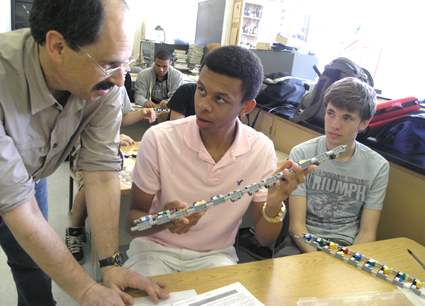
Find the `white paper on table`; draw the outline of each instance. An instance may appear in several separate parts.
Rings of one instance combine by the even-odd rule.
[[[149,296],[145,297],[135,298],[135,302],[134,306],[155,306],[159,305],[164,306],[172,306],[172,303],[174,303],[184,299],[192,297],[197,295],[196,291],[193,289],[191,290],[182,291],[178,292],[174,292],[170,293],[170,298],[166,300],[161,300],[161,298],[159,304],[155,304]]]
[[[231,306],[266,306],[259,301],[241,284],[238,282],[233,284],[201,294],[197,296],[190,298],[185,299],[176,303],[172,303],[172,306],[189,306],[193,305],[200,306],[218,306],[222,305]]]

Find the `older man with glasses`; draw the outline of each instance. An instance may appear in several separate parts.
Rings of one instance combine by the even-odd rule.
[[[0,34],[0,170],[2,174],[0,181],[0,244],[7,256],[18,291],[18,305],[55,305],[51,290],[51,277],[81,305],[134,305],[134,299],[122,291],[128,287],[146,290],[155,302],[160,298],[168,298],[168,294],[163,288],[165,284],[153,281],[120,267],[120,255],[118,251],[118,222],[120,198],[119,180],[117,172],[120,168],[120,159],[118,155],[121,114],[120,88],[124,83],[124,73],[133,60],[131,56],[132,37],[127,20],[128,8],[124,0],[34,0],[30,15],[30,30],[26,29]],[[47,221],[48,210],[46,177],[53,173],[65,159],[79,136],[83,142],[77,167],[84,172],[87,205],[91,226],[100,260],[104,286],[96,283],[75,260]]]

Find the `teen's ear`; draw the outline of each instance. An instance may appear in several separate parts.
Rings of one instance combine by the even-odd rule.
[[[252,110],[256,105],[256,103],[255,98],[244,103],[239,115],[241,118],[245,115],[252,111]]]
[[[371,120],[370,118],[369,120],[365,120],[361,122],[359,127],[359,131],[361,131],[365,130],[368,126]]]
[[[63,37],[59,32],[52,30],[46,33],[46,39],[44,47],[45,47],[47,52],[55,63],[60,63],[63,61],[66,43]]]

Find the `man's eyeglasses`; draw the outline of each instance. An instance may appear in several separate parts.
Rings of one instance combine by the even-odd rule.
[[[77,44],[77,45],[93,62],[101,69],[104,74],[105,79],[106,78],[109,78],[114,72],[120,69],[125,69],[131,64],[134,62],[135,62],[135,60],[131,55],[130,57],[127,61],[122,64],[122,66],[105,70],[105,69],[98,64],[84,49]]]

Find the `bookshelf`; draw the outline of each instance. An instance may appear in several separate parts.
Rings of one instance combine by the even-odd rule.
[[[234,5],[232,19],[232,23],[229,44],[239,45],[248,49],[255,48],[257,42],[258,32],[260,29],[260,24],[261,24],[264,6],[258,2],[252,1],[241,1],[235,0]]]

